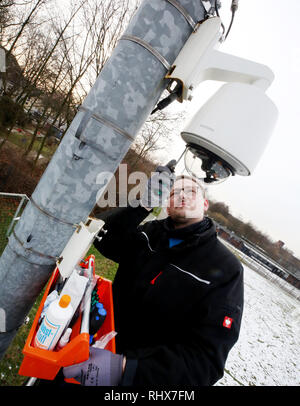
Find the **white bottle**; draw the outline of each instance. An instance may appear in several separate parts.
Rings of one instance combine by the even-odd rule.
[[[72,306],[70,305],[71,297],[68,295],[62,295],[61,298],[54,301],[50,304],[47,310],[44,318],[38,330],[34,340],[34,346],[40,348],[48,350],[52,350],[56,345],[66,325],[72,316],[73,312]]]
[[[58,290],[53,290],[47,297],[45,301],[43,309],[40,316],[39,323],[42,320],[49,306],[53,301],[58,299],[59,295],[57,291]]]

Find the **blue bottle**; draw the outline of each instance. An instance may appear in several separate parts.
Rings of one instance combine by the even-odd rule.
[[[103,304],[101,308],[101,306],[96,306],[92,311],[90,314],[90,321],[89,332],[92,336],[97,333],[98,330],[100,329],[104,322],[106,317],[107,313],[103,306]]]

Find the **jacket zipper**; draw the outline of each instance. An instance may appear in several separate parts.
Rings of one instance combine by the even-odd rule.
[[[191,273],[184,270],[180,268],[174,264],[170,263],[170,264],[178,270],[182,272],[187,274],[195,279],[200,282],[209,285],[211,282],[200,278]],[[157,252],[151,248],[148,236],[147,235],[145,232],[140,232],[146,237],[148,245],[148,246],[151,252]]]

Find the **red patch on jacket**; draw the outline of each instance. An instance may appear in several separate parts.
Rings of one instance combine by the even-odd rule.
[[[232,325],[233,319],[227,316],[226,315],[223,321],[223,326],[229,329],[230,329]]]
[[[153,285],[154,285],[156,280],[162,273],[162,271],[160,272],[159,273],[153,280],[152,279],[150,283]]]

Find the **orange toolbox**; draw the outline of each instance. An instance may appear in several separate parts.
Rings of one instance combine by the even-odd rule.
[[[90,336],[88,333],[80,333],[82,315],[81,313],[72,328],[70,340],[67,345],[58,351],[54,350],[53,351],[37,348],[33,346],[35,336],[39,327],[39,319],[43,309],[46,298],[54,288],[59,276],[59,271],[56,267],[49,281],[34,320],[23,350],[24,358],[19,370],[20,375],[42,379],[53,380],[61,368],[82,362],[89,358]],[[114,320],[112,290],[112,282],[104,278],[95,275],[95,261],[93,261],[93,274],[96,280],[97,293],[107,312],[104,322],[94,337],[95,342],[101,337],[106,334],[114,331]],[[104,348],[115,353],[115,338],[112,338]],[[95,258],[91,255],[79,265],[84,269],[90,258]],[[66,381],[76,383],[73,379]]]

